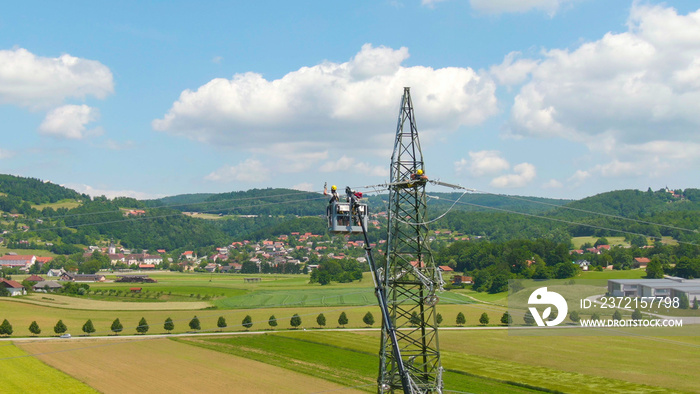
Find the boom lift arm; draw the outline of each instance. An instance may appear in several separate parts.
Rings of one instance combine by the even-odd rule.
[[[364,247],[375,287],[375,294],[378,300],[385,326],[391,339],[394,356],[402,383],[404,393],[409,394],[414,394],[416,391],[410,377],[404,365],[399,346],[395,328],[389,312],[385,288],[381,285],[383,282],[378,271],[372,255],[372,251],[368,237],[364,218],[361,216],[367,213],[363,210],[355,209],[357,204],[357,200],[353,194],[349,187],[345,189],[351,204],[351,212],[357,218],[357,222],[361,223],[362,231],[364,238]]]

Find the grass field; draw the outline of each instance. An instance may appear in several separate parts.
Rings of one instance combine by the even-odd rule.
[[[48,366],[35,357],[27,357],[28,353],[9,342],[0,342],[0,386],[0,390],[4,393],[25,393],[29,392],[40,393],[58,392],[65,393],[96,393],[96,390],[76,379],[58,370]]]
[[[82,334],[81,328],[87,319],[91,319],[96,329],[95,335],[111,335],[110,327],[115,318],[119,318],[124,327],[122,334],[134,334],[136,326],[143,316],[150,326],[149,334],[159,334],[167,332],[163,329],[164,320],[169,317],[175,322],[174,334],[190,331],[188,323],[196,315],[201,323],[202,331],[218,331],[217,322],[220,315],[225,318],[228,326],[225,331],[243,331],[242,321],[246,315],[250,315],[253,323],[252,330],[270,329],[268,321],[273,314],[279,323],[274,330],[285,330],[291,328],[290,321],[293,314],[299,314],[302,318],[302,327],[312,328],[317,327],[316,318],[322,312],[327,320],[327,328],[339,327],[337,321],[342,312],[346,313],[349,323],[346,327],[366,327],[361,318],[369,311],[375,318],[375,327],[379,327],[381,315],[375,301],[371,300],[363,306],[347,306],[258,308],[227,310],[163,310],[162,308],[154,310],[138,310],[147,303],[131,303],[88,301],[100,305],[109,304],[115,307],[121,307],[121,310],[93,310],[63,309],[50,305],[37,305],[4,298],[0,300],[0,318],[7,318],[14,328],[13,336],[31,336],[28,327],[35,320],[42,330],[41,336],[54,336],[53,328],[59,319],[63,320],[72,336]],[[466,317],[467,325],[477,325],[480,314],[487,311],[495,324],[506,309],[482,304],[445,304],[438,308],[444,319],[443,325],[447,326],[454,325],[458,313],[462,312]],[[152,303],[155,307],[170,303]],[[74,301],[74,297],[64,297]],[[50,298],[57,298],[51,294]]]
[[[66,199],[54,203],[40,204],[32,204],[32,208],[39,210],[43,210],[45,208],[51,208],[55,210],[62,208],[71,209],[79,207],[81,203],[75,200],[71,199]]]
[[[598,237],[587,237],[573,237],[572,242],[575,249],[580,249],[583,244],[588,243],[592,245],[598,240]],[[605,237],[608,241],[610,245],[615,245],[630,246],[629,242],[625,241],[625,237]],[[672,245],[676,245],[679,243],[671,237],[662,237],[661,242],[665,244]],[[647,242],[649,245],[653,245],[655,239],[651,238],[647,238]]]
[[[344,342],[339,346],[334,333],[294,333],[292,334],[276,334],[249,336],[239,336],[224,338],[209,338],[195,339],[189,338],[175,339],[179,342],[191,344],[227,354],[235,354],[291,370],[314,376],[321,376],[325,379],[350,387],[359,387],[368,392],[376,392],[376,379],[378,364],[377,347],[368,348],[362,336],[353,335],[353,340],[363,342],[350,347]],[[532,390],[489,379],[465,375],[454,371],[446,371],[443,375],[445,386],[451,390],[462,391],[468,390],[473,393],[524,393]],[[320,335],[326,339],[314,340]]]
[[[355,391],[319,378],[234,355],[217,352],[164,339],[121,342],[95,340],[88,343],[63,342],[21,344],[22,348],[31,353],[41,353],[37,358],[56,368],[83,381],[103,393],[128,393],[132,392],[179,393],[231,392],[250,393],[303,393],[332,391],[343,389],[342,393]],[[30,360],[40,364],[35,358]],[[27,382],[34,380],[28,377]]]
[[[5,247],[0,247],[0,255],[4,255],[11,252],[17,253],[19,255],[33,255],[41,257],[55,257],[56,255],[48,250],[38,249],[9,249]],[[25,277],[25,275],[17,275],[16,278],[21,278]]]
[[[199,337],[174,341],[145,336],[140,340],[126,342],[122,339],[75,341],[52,340],[22,344],[22,348],[49,364],[87,384],[102,392],[132,392],[162,386],[164,391],[224,391],[216,379],[248,392],[291,392],[268,383],[257,370],[284,378],[283,382],[294,382],[293,392],[316,392],[360,385],[364,391],[373,391],[377,371],[378,331],[351,332],[353,328],[365,328],[362,318],[369,310],[375,317],[374,329],[380,326],[381,317],[369,278],[349,284],[309,285],[307,275],[259,275],[262,281],[248,284],[242,275],[152,273],[158,284],[91,284],[91,290],[139,286],[164,297],[158,301],[127,302],[128,298],[93,294],[89,297],[72,297],[42,294],[23,297],[36,303],[21,302],[18,298],[0,298],[0,319],[8,318],[14,329],[13,337],[30,335],[28,327],[35,319],[42,330],[41,336],[52,336],[55,323],[62,318],[72,336],[78,336],[86,320],[91,319],[98,331],[92,336],[112,334],[109,328],[115,317],[125,326],[122,335],[133,334],[140,318],[145,316],[150,326],[149,334],[164,334],[163,323],[168,316],[176,323],[173,333],[189,332],[188,322],[197,314],[203,332],[219,331],[217,320],[222,315],[228,323],[223,332],[243,332],[242,337]],[[443,330],[439,333],[447,389],[465,392],[525,392],[535,388],[565,392],[633,392],[698,391],[696,373],[700,368],[700,336],[664,338],[641,336],[521,336],[509,334],[507,330]],[[437,310],[443,317],[442,328],[455,325],[456,314],[465,313],[468,326],[477,326],[480,314],[487,312],[494,327],[505,310],[506,294],[477,293],[470,290],[455,290],[441,293]],[[578,279],[639,278],[644,271],[582,272]],[[345,312],[349,320],[345,330],[335,331],[319,329],[315,318],[322,312],[327,319],[326,328],[337,328],[340,312]],[[254,321],[251,330],[265,330],[267,335],[245,333],[241,323],[246,314]],[[299,330],[290,330],[290,317],[298,313],[303,321]],[[5,342],[0,342],[0,363],[15,359],[2,356]],[[279,320],[273,331],[267,323],[272,314]],[[6,377],[7,385],[20,384],[14,376]],[[196,294],[212,297],[208,300],[197,300]],[[0,368],[0,388],[6,371]],[[216,309],[186,310],[195,307]],[[318,380],[322,375],[331,381]],[[155,386],[146,386],[150,379]]]

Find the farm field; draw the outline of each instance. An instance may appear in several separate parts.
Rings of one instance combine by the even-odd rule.
[[[1,342],[0,348],[0,386],[3,393],[50,392],[73,393],[96,393],[97,391],[80,381],[56,369],[49,367],[34,357],[27,357],[28,353],[9,342]]]
[[[104,393],[151,392],[173,393],[212,392],[278,393],[301,393],[331,391],[343,389],[343,393],[352,393],[356,391],[313,376],[292,371],[238,356],[213,351],[165,339],[151,339],[147,340],[119,342],[99,340],[84,342],[59,341],[50,343],[27,343],[20,346],[29,353],[42,353],[36,358],[49,365],[78,379]]]
[[[66,200],[61,200],[54,203],[38,204],[31,204],[32,208],[39,210],[43,210],[45,208],[51,208],[57,210],[61,208],[70,209],[76,208],[80,206],[81,202],[71,199],[64,199]]]
[[[317,327],[316,318],[322,312],[327,320],[327,328],[339,327],[337,321],[340,314],[345,312],[349,321],[348,328],[367,327],[361,320],[368,311],[372,313],[375,319],[374,327],[380,327],[381,314],[375,302],[357,306],[258,308],[227,310],[147,310],[137,309],[147,303],[128,303],[110,302],[109,305],[121,306],[121,310],[88,310],[56,308],[55,306],[21,302],[14,299],[2,298],[0,302],[0,318],[7,318],[14,327],[14,336],[31,336],[28,327],[35,320],[42,330],[40,336],[52,336],[54,324],[60,319],[67,325],[69,334],[76,335],[82,334],[81,328],[87,319],[91,319],[96,329],[94,336],[114,334],[110,331],[111,323],[118,317],[124,328],[122,334],[134,334],[136,326],[143,316],[150,326],[149,334],[167,333],[163,328],[164,320],[170,316],[176,326],[172,333],[181,333],[190,331],[188,323],[196,315],[200,321],[203,332],[218,331],[217,322],[220,316],[224,317],[228,325],[225,331],[243,331],[242,320],[246,315],[250,315],[253,323],[251,330],[270,329],[268,321],[273,314],[279,323],[275,330],[290,329],[290,319],[295,313],[302,317],[302,327],[312,328]],[[457,313],[462,312],[466,317],[467,325],[477,325],[480,314],[486,312],[492,316],[492,321],[497,322],[505,309],[483,304],[452,304],[443,306],[440,310],[444,320],[443,325],[454,325]],[[151,303],[159,305],[168,305],[168,303]],[[109,303],[87,300],[103,304]],[[65,297],[72,299],[76,297]]]
[[[294,382],[294,392],[310,393],[354,387],[365,392],[374,392],[381,316],[371,289],[371,280],[326,286],[307,284],[308,277],[299,275],[260,275],[262,282],[246,283],[241,275],[154,273],[156,284],[126,284],[145,288],[149,285],[161,286],[148,293],[169,292],[187,301],[142,299],[138,302],[123,302],[123,298],[91,293],[89,298],[38,294],[22,298],[37,301],[29,303],[17,298],[0,298],[0,319],[8,318],[14,329],[13,337],[30,337],[29,324],[36,320],[42,330],[40,337],[54,336],[53,327],[60,318],[73,336],[79,336],[86,320],[91,319],[97,331],[92,336],[112,335],[110,324],[118,317],[125,328],[119,335],[133,335],[140,319],[145,317],[150,327],[148,334],[164,334],[164,319],[171,317],[175,325],[172,334],[192,332],[187,323],[196,315],[201,323],[201,332],[231,332],[232,336],[154,338],[148,335],[135,339],[113,337],[109,339],[89,338],[17,342],[18,347],[34,356],[16,360],[40,360],[69,376],[69,382],[84,382],[101,392],[130,392],[163,385],[165,391],[181,392],[196,382],[201,392],[222,391],[222,387],[240,387],[247,392],[291,392],[266,383],[255,370],[281,377],[283,382]],[[477,293],[467,289],[441,293],[438,311],[443,318],[440,342],[446,389],[465,392],[527,392],[533,389],[566,392],[638,392],[697,391],[695,373],[700,367],[700,340],[697,336],[665,338],[638,336],[521,336],[509,334],[507,330],[463,330],[453,328],[458,312],[465,314],[467,327],[478,326],[479,316],[485,312],[489,315],[492,328],[498,328],[506,300],[505,293],[493,294]],[[606,280],[616,273],[625,277],[637,271],[584,272],[577,278]],[[368,311],[374,315],[373,331],[352,331],[366,326],[361,319]],[[266,334],[247,333],[241,322],[247,314],[252,318],[252,331],[262,331]],[[293,314],[301,315],[302,323],[298,330],[291,330],[290,319]],[[349,322],[339,331],[338,315],[346,312]],[[324,329],[319,328],[315,318],[322,312],[327,319]],[[267,323],[273,314],[279,324],[273,330]],[[227,328],[217,328],[219,316],[226,318]],[[103,283],[90,288],[110,288],[121,284]],[[189,296],[194,293],[213,297],[206,301]],[[0,342],[0,350],[11,347],[8,342]],[[175,306],[183,309],[163,310]],[[209,309],[188,309],[196,306]],[[159,377],[153,380],[154,369]]]

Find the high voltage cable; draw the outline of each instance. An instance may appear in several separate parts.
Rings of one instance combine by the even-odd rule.
[[[683,231],[698,233],[698,229],[691,229],[636,219],[626,217],[587,210],[533,200],[521,197],[495,193],[466,188],[459,185],[453,185],[449,184],[450,187],[467,191],[468,192],[506,198],[537,204],[555,207],[556,208],[565,209],[602,216],[656,226]],[[382,184],[378,185],[363,186],[362,188],[376,191],[378,192],[378,187],[384,188],[379,190],[388,190],[389,184]],[[472,203],[464,203],[488,209],[500,209],[494,207],[484,206]],[[449,202],[453,202],[453,200],[445,199],[440,197],[439,199],[443,199]],[[521,213],[516,211],[507,211],[511,213]],[[448,185],[438,181],[436,181],[438,185],[442,183],[444,185]]]
[[[194,205],[214,204],[221,203],[261,199],[282,197],[293,196],[303,194],[314,194],[314,192],[297,191],[299,192],[283,194],[252,197],[247,197],[230,199],[213,201],[205,201],[192,203],[188,203],[165,205],[146,207],[143,209],[154,209],[178,207],[186,207]],[[60,216],[48,216],[33,218],[31,219],[61,219],[80,216],[106,214],[121,212],[118,210],[110,210],[112,211],[88,212],[71,214]],[[221,207],[213,210],[223,209]]]
[[[560,209],[564,209],[603,216],[618,219],[626,220],[644,224],[646,224],[673,229],[697,233],[699,231],[675,226],[645,221],[612,214],[609,214],[587,210],[561,205],[554,204],[541,201],[531,200],[523,197],[492,193],[483,191],[475,190],[476,193],[484,194],[501,197],[543,205],[550,206]]]
[[[623,230],[589,224],[581,223],[560,219],[543,216],[510,210],[502,208],[484,206],[479,204],[464,202],[457,202],[460,204],[474,206],[492,210],[515,214],[547,220],[568,224],[572,225],[576,225],[610,231],[639,236],[656,238],[655,236]],[[698,245],[694,242],[676,241],[681,244]],[[445,200],[451,202],[453,200]]]
[[[164,218],[182,216],[181,212],[171,214],[155,216],[145,216],[133,218],[127,218],[115,220],[80,224],[40,228],[32,230],[33,232],[55,230],[65,228],[76,228],[90,226],[94,226],[106,224],[111,224],[127,222],[141,221]],[[254,208],[266,206],[279,205],[285,204],[298,203],[299,201],[292,200],[287,201],[268,203],[238,207],[235,209],[248,208]],[[325,195],[324,197],[319,197],[303,200],[306,201],[313,201],[323,199],[325,199]],[[200,211],[203,213],[215,212],[223,208],[217,208],[206,211]],[[17,230],[6,233],[8,234],[12,234],[20,232],[24,232],[24,230]],[[115,211],[110,211],[110,213],[117,212]]]

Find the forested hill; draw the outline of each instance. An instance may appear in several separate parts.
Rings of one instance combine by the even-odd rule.
[[[325,207],[329,198],[319,193],[314,193],[282,188],[267,188],[216,194],[200,194],[180,195],[149,201],[147,205],[156,206],[154,205],[167,206],[182,212],[202,212],[215,214],[252,215],[271,215],[276,216],[283,215],[316,216],[325,214]]]
[[[26,202],[34,204],[40,204],[51,203],[67,199],[71,199],[80,200],[89,199],[87,195],[82,195],[73,190],[48,182],[37,179],[0,174],[0,193],[6,194],[6,197],[16,197]]]

